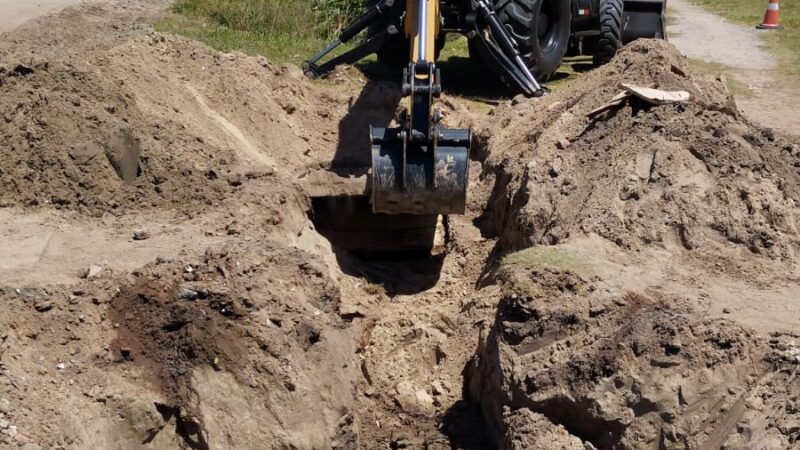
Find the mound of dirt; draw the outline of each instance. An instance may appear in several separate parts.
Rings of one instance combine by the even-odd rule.
[[[628,250],[652,245],[674,249],[715,253],[719,247],[739,246],[774,259],[796,261],[800,247],[798,232],[800,189],[800,146],[798,142],[752,125],[740,115],[723,82],[700,76],[672,46],[662,41],[641,41],[629,45],[608,65],[589,74],[555,95],[500,106],[479,134],[480,142],[488,149],[487,170],[498,177],[493,196],[483,220],[489,233],[500,237],[503,248],[558,243],[574,235],[595,233]],[[667,90],[686,90],[692,97],[687,103],[654,106],[634,98],[589,119],[587,114],[609,102],[624,82]]]
[[[202,260],[160,260],[123,277],[107,271],[75,288],[0,290],[0,295],[9,312],[1,317],[0,356],[10,348],[0,374],[11,366],[10,385],[3,384],[3,397],[14,404],[36,405],[33,414],[16,407],[3,413],[20,431],[20,442],[44,442],[62,448],[263,448],[266,441],[276,448],[354,448],[357,437],[354,430],[355,382],[359,373],[353,331],[339,316],[339,287],[324,262],[316,254],[257,239],[248,246],[235,245],[209,249]],[[44,390],[35,387],[44,380],[53,388]],[[66,327],[68,331],[54,330],[53,323]],[[11,373],[31,375],[15,379]]]
[[[179,433],[191,448],[257,448],[260,442],[271,442],[277,446],[300,448],[328,448],[351,440],[352,404],[355,367],[352,338],[337,315],[339,292],[327,269],[311,255],[296,249],[276,248],[263,243],[256,250],[244,252],[227,249],[209,250],[201,263],[189,266],[176,263],[158,264],[142,269],[132,285],[123,287],[111,301],[110,317],[118,326],[118,336],[110,348],[115,360],[123,372],[138,372],[161,391],[163,398],[157,406],[167,421],[174,418]],[[229,420],[243,410],[248,410],[247,423],[235,423]]]
[[[237,54],[220,54],[194,41],[153,33],[137,36],[124,44],[79,57],[29,65],[6,61],[0,69],[0,107],[4,112],[0,127],[0,206],[51,205],[97,215],[110,212],[116,214],[135,208],[170,207],[193,211],[220,201],[245,180],[269,173],[296,179],[307,171],[329,165],[336,147],[338,119],[346,115],[347,98],[331,90],[316,88],[303,79],[298,67],[275,66],[264,60]]]
[[[648,298],[641,295],[613,293],[570,272],[544,268],[506,271],[502,277],[507,294],[500,303],[494,324],[483,340],[466,376],[471,397],[480,401],[486,418],[491,422],[499,449],[531,448],[524,442],[541,443],[540,430],[549,430],[559,444],[549,448],[581,449],[586,448],[611,449],[655,448],[759,448],[780,449],[793,447],[800,436],[796,427],[800,414],[795,403],[800,390],[795,380],[796,363],[791,356],[772,349],[766,342],[733,322],[700,320],[695,310],[678,298]]]

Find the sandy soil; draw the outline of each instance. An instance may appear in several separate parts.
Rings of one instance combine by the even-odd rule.
[[[38,0],[34,1],[24,0],[2,0],[0,3],[0,9],[4,12],[0,18],[0,32],[10,31],[28,21],[63,7],[80,3],[83,0]]]
[[[434,217],[377,217],[366,214],[367,124],[390,124],[397,116],[398,85],[366,80],[355,70],[344,68],[325,81],[308,81],[298,68],[236,53],[221,53],[184,38],[152,31],[166,3],[120,0],[70,8],[26,24],[0,39],[0,425],[0,448],[49,449],[330,449],[710,449],[790,449],[800,441],[799,253],[800,141],[749,122],[723,83],[699,73],[670,45],[652,41],[627,47],[611,64],[584,76],[565,90],[542,98],[504,102],[488,115],[475,113],[452,98],[440,101],[446,123],[475,129],[467,214],[440,222]],[[630,99],[597,115],[586,116],[617,94],[620,81],[689,91],[689,103],[655,106]],[[407,247],[437,236],[442,239],[433,252],[381,253],[391,240]],[[343,246],[356,242],[360,253]]]
[[[686,0],[673,0],[669,4],[673,22],[668,28],[670,41],[684,54],[692,58],[725,66],[723,72],[743,86],[746,92],[737,98],[737,104],[743,113],[759,124],[789,133],[797,133],[797,124],[800,120],[796,106],[800,98],[794,82],[780,74],[780,60],[762,45],[761,36],[770,30],[759,30],[726,20]]]

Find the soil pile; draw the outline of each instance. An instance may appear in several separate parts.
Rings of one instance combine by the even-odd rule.
[[[505,248],[561,242],[573,235],[595,233],[629,250],[652,245],[711,254],[730,244],[741,246],[752,252],[787,261],[796,261],[800,247],[798,232],[800,189],[800,144],[749,123],[737,111],[733,97],[720,80],[711,80],[694,72],[686,60],[671,45],[660,42],[637,42],[624,49],[610,64],[586,76],[559,93],[539,99],[501,106],[481,134],[489,153],[486,170],[495,172],[498,182],[484,220]],[[588,119],[586,114],[606,104],[620,91],[620,82],[671,90],[686,90],[692,95],[689,102],[656,107],[635,98]]]
[[[339,316],[340,295],[338,285],[319,256],[257,238],[246,246],[224,246],[209,249],[202,260],[162,259],[123,277],[107,271],[73,288],[3,290],[0,295],[10,314],[3,316],[3,351],[10,349],[5,360],[13,374],[33,374],[17,379],[12,374],[3,398],[15,406],[4,414],[20,432],[18,442],[43,442],[58,448],[120,447],[129,448],[263,448],[264,441],[281,448],[353,448],[357,439],[354,429],[354,388],[358,372],[352,330]],[[65,324],[69,331],[53,330],[51,323]],[[43,382],[53,387],[46,390],[37,389],[33,383]],[[36,405],[33,413],[17,405]],[[8,443],[9,435],[2,435],[0,441]]]
[[[580,79],[569,88],[543,99],[519,100],[498,108],[478,136],[485,157],[484,176],[494,175],[495,187],[481,220],[484,232],[497,237],[500,252],[536,245],[556,245],[595,234],[612,243],[624,254],[661,249],[702,274],[707,260],[730,277],[741,265],[773,260],[789,264],[782,270],[791,275],[799,251],[800,150],[797,141],[754,126],[741,117],[722,80],[710,80],[694,72],[674,48],[663,42],[642,41],[628,46],[608,65]],[[499,449],[536,448],[542,435],[552,436],[554,448],[732,448],[792,448],[798,441],[796,359],[793,343],[781,338],[769,342],[730,320],[704,320],[690,299],[653,285],[644,292],[628,292],[600,277],[576,274],[576,262],[532,258],[528,263],[503,267],[498,278],[505,290],[493,324],[485,330],[475,358],[465,372],[469,398],[479,403]],[[689,102],[655,106],[634,97],[597,114],[620,90],[621,82],[691,93]],[[719,264],[727,257],[733,264]]]
[[[690,448],[791,448],[798,440],[796,400],[800,390],[795,378],[796,362],[792,354],[777,350],[734,322],[698,320],[696,310],[680,298],[650,298],[637,294],[612,292],[571,272],[548,268],[505,271],[501,276],[506,294],[499,304],[496,318],[466,374],[471,396],[481,402],[486,419],[492,424],[499,449],[540,448],[542,432],[554,437],[553,448],[577,449],[658,448],[667,449]]]
[[[339,291],[324,265],[314,256],[296,249],[287,249],[262,242],[257,248],[244,252],[226,248],[208,250],[203,261],[195,265],[186,265],[175,262],[152,265],[140,271],[132,285],[123,287],[111,301],[110,317],[119,325],[118,337],[112,345],[111,354],[124,373],[141,371],[147,381],[161,390],[164,399],[156,405],[166,421],[175,420],[179,433],[191,448],[258,448],[258,442],[270,442],[279,447],[311,448],[340,447],[355,439],[351,425],[355,367],[353,340],[338,314]],[[238,415],[248,411],[247,418]]]
[[[221,54],[199,44],[182,38],[151,33],[137,36],[124,44],[84,56],[28,65],[17,62],[5,62],[0,70],[0,107],[4,112],[0,130],[0,206],[54,205],[97,215],[108,212],[118,214],[133,208],[172,207],[192,211],[220,201],[245,179],[273,173],[295,179],[309,169],[328,165],[336,146],[338,119],[346,114],[347,100],[331,91],[317,89],[301,79],[300,69],[273,65],[264,60],[237,54]]]

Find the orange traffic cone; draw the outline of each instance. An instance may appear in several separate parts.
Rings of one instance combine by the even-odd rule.
[[[784,28],[780,24],[779,4],[779,0],[769,0],[767,8],[763,21],[757,28],[762,29],[779,29]]]

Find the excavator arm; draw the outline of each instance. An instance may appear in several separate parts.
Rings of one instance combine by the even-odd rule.
[[[380,0],[371,5],[365,13],[342,32],[338,39],[304,64],[305,73],[314,76],[322,75],[338,64],[354,62],[379,47],[386,37],[387,30],[372,35],[361,45],[323,64],[318,63],[333,50],[379,21],[393,22],[402,17],[402,30],[409,43],[408,65],[404,70],[402,90],[407,102],[405,114],[398,127],[391,128],[375,127],[370,129],[372,143],[371,200],[373,212],[392,214],[461,214],[465,212],[471,135],[470,129],[445,129],[440,123],[441,114],[434,107],[435,99],[441,95],[441,75],[436,63],[436,45],[442,31],[442,0]],[[504,73],[527,95],[540,95],[543,91],[523,61],[514,40],[500,23],[493,9],[486,0],[470,0],[462,3],[471,25],[486,43],[486,54],[497,60]],[[395,7],[396,1],[405,1],[404,9]],[[402,16],[386,17],[399,10]]]
[[[439,124],[440,113],[434,109],[434,102],[441,92],[441,76],[435,61],[436,43],[440,30],[439,0],[407,0],[404,30],[411,43],[408,68],[404,70],[403,92],[407,100],[406,114],[400,126],[395,128],[372,128],[372,178],[371,195],[373,211],[378,213],[445,214],[462,214],[465,209],[471,133],[469,129],[446,129]]]

